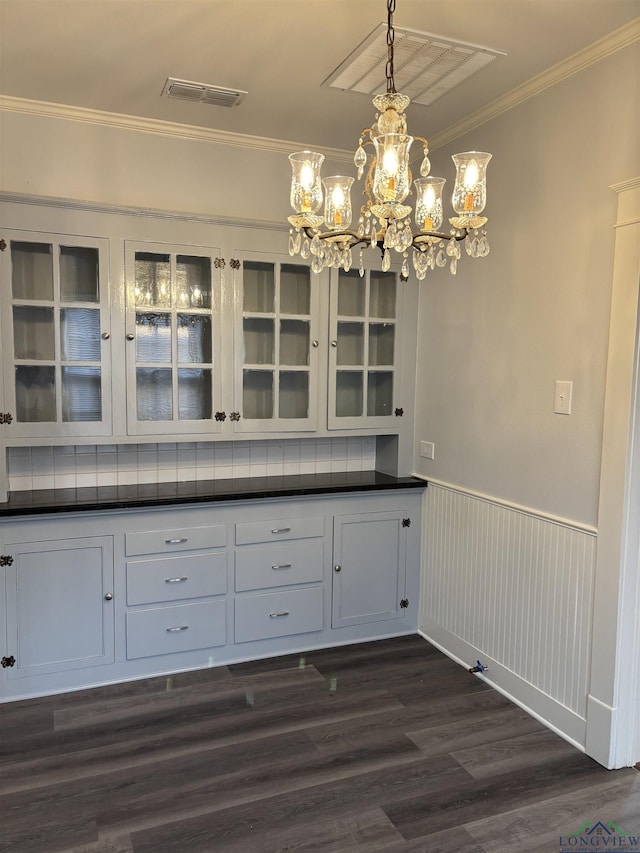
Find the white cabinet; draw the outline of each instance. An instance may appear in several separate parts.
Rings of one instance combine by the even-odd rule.
[[[52,514],[40,520],[0,518],[0,661],[0,699],[11,699],[306,650],[412,632],[417,629],[420,535],[421,487],[396,490],[206,502],[157,508]]]
[[[233,252],[242,256],[237,276],[234,302],[237,307],[235,343],[235,411],[233,417],[235,432],[265,433],[315,430],[318,424],[319,316],[319,282],[308,265],[285,262],[281,256],[252,255]]]
[[[0,255],[2,382],[4,389],[0,425],[6,445],[115,442],[216,439],[327,436],[356,431],[374,436],[406,433],[410,424],[413,363],[417,286],[399,281],[397,273],[368,269],[362,279],[357,270],[311,272],[309,263],[286,255],[285,232],[200,221],[195,218],[98,211],[2,203],[3,219],[17,226],[0,234],[7,247]],[[24,229],[31,221],[39,230]]]
[[[393,511],[341,516],[334,519],[334,551],[332,617],[332,627],[336,628],[363,623],[402,618],[407,605],[406,598],[406,540],[411,521],[403,512]]]
[[[330,429],[358,429],[375,427],[384,430],[399,430],[398,418],[403,416],[403,408],[398,397],[401,387],[401,328],[403,283],[399,282],[397,273],[368,269],[362,277],[357,270],[340,270],[333,276],[330,309],[329,385],[328,402],[328,425]]]
[[[226,642],[226,603],[224,597],[227,591],[227,529],[225,523],[193,526],[169,526],[159,529],[125,532],[126,576],[126,656],[128,660],[223,646]],[[143,522],[154,522],[154,516],[145,515]]]
[[[240,522],[236,524],[236,547],[235,586],[237,594],[235,600],[235,642],[239,643],[322,631],[324,624],[324,594],[321,584],[324,578],[324,564],[326,519],[323,515],[303,516],[295,515],[265,520]]]
[[[222,369],[221,365],[222,295],[220,273],[220,250],[162,244],[127,242],[125,255],[126,311],[127,426],[130,435],[179,435],[207,432],[220,432],[222,424]]]
[[[111,433],[111,342],[109,302],[109,241],[105,239],[18,231],[3,231],[1,235],[8,247],[0,255],[0,273],[2,308],[3,371],[4,375],[6,437],[35,438],[46,437],[106,436]]]
[[[6,608],[6,649],[2,658],[14,659],[14,663],[5,667],[8,679],[21,679],[76,669],[91,668],[110,663],[114,661],[114,621],[113,536],[105,536],[68,539],[38,540],[39,528],[28,525],[18,531],[24,535],[21,541],[4,541],[0,561],[3,565]]]

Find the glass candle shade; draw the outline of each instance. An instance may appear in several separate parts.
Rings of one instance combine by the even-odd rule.
[[[309,151],[302,151],[289,155],[293,173],[292,177],[290,199],[291,205],[296,213],[317,213],[321,206],[323,198],[320,171],[325,155]]]
[[[333,176],[323,180],[325,195],[324,220],[327,228],[334,231],[339,231],[347,229],[351,223],[352,217],[352,209],[350,193],[354,178],[341,176]]]
[[[456,179],[452,199],[452,205],[456,213],[462,216],[476,216],[482,212],[486,204],[486,169],[492,154],[472,151],[464,153],[453,155],[452,158],[456,166]]]
[[[386,134],[373,139],[376,153],[376,163],[373,190],[376,200],[380,203],[388,202],[399,203],[403,202],[407,196],[410,188],[409,169],[409,151],[414,138],[403,134]]]
[[[443,214],[442,191],[446,182],[444,178],[430,176],[414,180],[414,186],[416,193],[415,220],[417,226],[420,231],[430,231],[437,230],[441,227],[443,220]]]

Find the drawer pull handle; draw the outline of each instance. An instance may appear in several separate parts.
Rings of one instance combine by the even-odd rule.
[[[291,531],[291,527],[284,527],[282,528],[276,528],[271,530],[272,534],[287,533]]]
[[[272,619],[284,617],[288,616],[290,612],[288,611],[285,611],[281,612],[274,612],[269,614]]]
[[[185,538],[181,538],[169,539],[165,540],[165,544],[183,544],[187,542],[189,540],[186,536]]]
[[[175,583],[186,582],[188,579],[189,578],[186,576],[181,577],[166,578],[164,583]]]
[[[292,567],[292,564],[288,563],[290,564],[279,564],[273,565],[271,566],[272,570],[275,570],[288,569]]]
[[[189,625],[183,625],[179,626],[175,626],[166,628],[166,631],[171,633],[184,631],[188,629]]]

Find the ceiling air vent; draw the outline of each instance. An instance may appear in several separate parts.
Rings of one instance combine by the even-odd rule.
[[[173,78],[167,78],[162,94],[164,96],[195,102],[201,102],[209,105],[225,107],[232,107],[240,104],[247,92],[239,89],[233,89]]]
[[[429,105],[444,94],[485,67],[499,57],[508,55],[502,51],[486,48],[415,30],[394,26],[394,77],[397,91],[409,96],[412,102]],[[386,90],[385,70],[387,57],[386,24],[380,24],[341,64],[322,84],[326,86],[373,95]]]

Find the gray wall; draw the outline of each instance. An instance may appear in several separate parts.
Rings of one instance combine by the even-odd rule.
[[[435,461],[416,458],[416,472],[435,479],[589,525],[596,525],[614,237],[616,198],[609,185],[640,174],[638,131],[638,50],[634,45],[558,84],[434,153],[434,173],[450,175],[449,153],[473,148],[494,153],[488,171],[488,226],[492,252],[484,261],[462,257],[456,277],[438,275],[421,286],[419,325],[416,438],[436,442]],[[555,380],[573,380],[573,415],[553,414]]]

